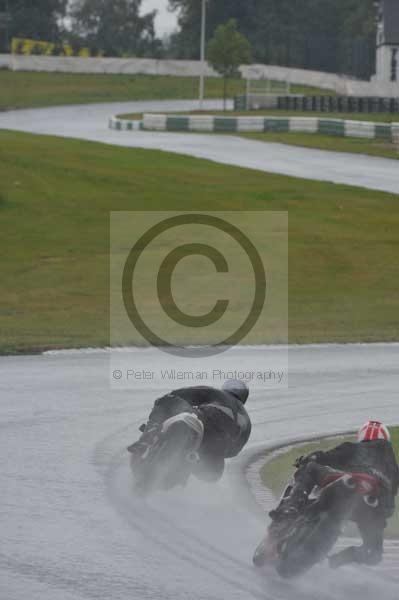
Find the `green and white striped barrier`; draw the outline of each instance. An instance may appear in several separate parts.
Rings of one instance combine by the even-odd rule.
[[[399,123],[377,123],[364,121],[305,117],[252,116],[234,117],[198,115],[180,115],[158,114],[149,113],[143,115],[143,121],[131,121],[114,117],[109,120],[111,129],[126,130],[140,129],[150,131],[176,131],[213,132],[296,132],[315,133],[345,137],[352,137],[372,139],[379,139],[399,143]]]
[[[109,120],[109,128],[112,129],[122,131],[129,131],[138,130],[142,129],[142,122],[138,120],[133,120],[123,119],[116,117],[111,117]]]

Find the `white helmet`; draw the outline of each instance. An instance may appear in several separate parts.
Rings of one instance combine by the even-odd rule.
[[[230,379],[225,381],[221,389],[228,392],[232,394],[242,402],[244,405],[249,395],[249,390],[247,384],[243,381],[236,379]]]
[[[381,440],[390,441],[390,434],[388,428],[378,421],[369,420],[358,432],[358,442],[363,442],[377,440]]]

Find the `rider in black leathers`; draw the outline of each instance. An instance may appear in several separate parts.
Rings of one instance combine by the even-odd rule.
[[[227,380],[221,389],[205,386],[197,386],[178,389],[156,400],[146,425],[140,428],[143,434],[137,442],[128,448],[129,452],[140,454],[152,443],[153,436],[159,429],[159,425],[171,417],[186,412],[194,412],[204,425],[204,436],[198,452],[199,460],[193,467],[193,474],[206,481],[215,481],[221,478],[224,471],[225,459],[235,457],[247,443],[251,430],[251,421],[244,406],[249,394],[248,386],[243,382],[238,380]]]
[[[309,494],[315,485],[319,485],[328,472],[328,468],[348,472],[368,472],[379,476],[384,483],[382,495],[378,508],[370,508],[363,502],[350,518],[356,522],[364,544],[358,548],[354,546],[347,548],[330,558],[330,566],[336,568],[344,564],[355,562],[371,565],[377,564],[381,561],[383,553],[384,530],[386,526],[386,520],[393,515],[395,508],[395,497],[398,493],[399,481],[399,470],[394,451],[389,439],[383,439],[362,439],[359,443],[346,442],[327,452],[319,451],[298,459],[295,465],[299,468],[295,474],[294,484],[287,497],[283,498],[278,508],[270,513],[271,518],[276,521],[287,516],[294,516],[306,502]],[[380,424],[388,434],[387,429]]]

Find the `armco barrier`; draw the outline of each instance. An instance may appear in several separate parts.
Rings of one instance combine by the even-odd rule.
[[[288,81],[292,84],[305,85],[320,88],[333,90],[337,93],[346,93],[347,80],[353,83],[358,82],[355,80],[349,80],[345,77],[341,75],[331,73],[288,67],[272,65],[256,64],[241,66],[240,70],[244,78],[249,79],[268,79],[278,81]]]
[[[374,97],[399,97],[399,82],[383,81],[376,81],[373,77],[372,81],[357,80],[337,74],[271,65],[254,64],[240,67],[240,70],[244,78],[255,79],[269,79],[277,81],[288,81],[292,84],[305,85],[317,88],[330,89],[343,96]]]

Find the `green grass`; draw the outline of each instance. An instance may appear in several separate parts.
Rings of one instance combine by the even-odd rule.
[[[302,147],[313,148],[337,152],[361,154],[393,159],[399,159],[399,146],[387,141],[376,139],[368,139],[352,137],[339,137],[335,136],[318,134],[289,132],[290,133],[239,133],[240,137],[266,142],[271,142],[280,143]]]
[[[399,196],[352,187],[297,179],[232,167],[194,158],[150,150],[121,148],[87,142],[3,131],[0,135],[0,210],[2,291],[0,302],[0,351],[4,353],[36,349],[108,344],[108,334],[108,253],[109,211],[117,210],[287,210],[289,214],[289,340],[294,343],[333,341],[390,341],[399,339],[399,279],[397,275],[397,259],[399,251]],[[275,331],[258,332],[254,342],[276,341]]]
[[[289,480],[293,475],[295,471],[293,465],[296,458],[302,455],[305,456],[316,450],[322,450],[326,451],[341,443],[346,440],[353,441],[353,437],[349,436],[345,438],[324,439],[301,445],[294,446],[286,452],[278,454],[263,466],[260,472],[261,478],[265,486],[272,490],[276,498],[279,498]],[[395,514],[389,521],[387,532],[389,535],[397,537],[399,534],[399,506],[397,506]],[[399,427],[391,428],[392,441],[398,461],[399,461]]]
[[[225,133],[225,135],[238,135],[242,137],[259,141],[280,143],[297,146],[340,152],[356,153],[395,159],[399,159],[399,146],[387,141],[376,139],[367,139],[351,137],[341,137],[311,133],[301,133],[297,132],[279,133],[270,132],[264,133],[241,133]],[[387,123],[399,121],[399,114],[385,113],[368,114],[348,113],[313,113],[307,112],[301,113],[273,110],[275,111],[249,111],[239,112],[229,111],[225,113],[218,111],[207,111],[203,113],[194,110],[191,114],[202,114],[236,116],[282,116],[293,117],[298,116],[332,118],[336,118],[352,120],[369,121],[381,123]],[[142,119],[142,113],[119,114],[119,118],[138,120]]]
[[[16,108],[31,108],[47,106],[103,102],[170,99],[190,99],[198,97],[198,78],[192,77],[137,75],[75,74],[35,72],[13,72],[5,70],[0,70],[0,110],[4,110]],[[223,81],[218,78],[207,78],[205,89],[207,98],[222,98]],[[244,93],[245,87],[245,81],[241,79],[232,79],[229,84],[229,97]],[[304,94],[327,93],[316,89],[302,86],[295,86],[295,92]]]
[[[354,439],[341,437],[339,438],[318,440],[304,444],[294,445],[287,452],[283,449],[281,454],[277,453],[275,457],[265,464],[260,471],[261,479],[265,486],[269,487],[277,498],[281,495],[288,481],[293,475],[295,471],[294,463],[297,458],[302,455],[307,455],[316,450],[321,450],[326,451],[331,449],[338,444],[348,439],[352,441]]]
[[[116,115],[118,118],[128,120],[142,120],[143,116],[143,113],[139,112],[141,113],[131,113]],[[205,113],[208,114],[208,113],[209,112]]]

